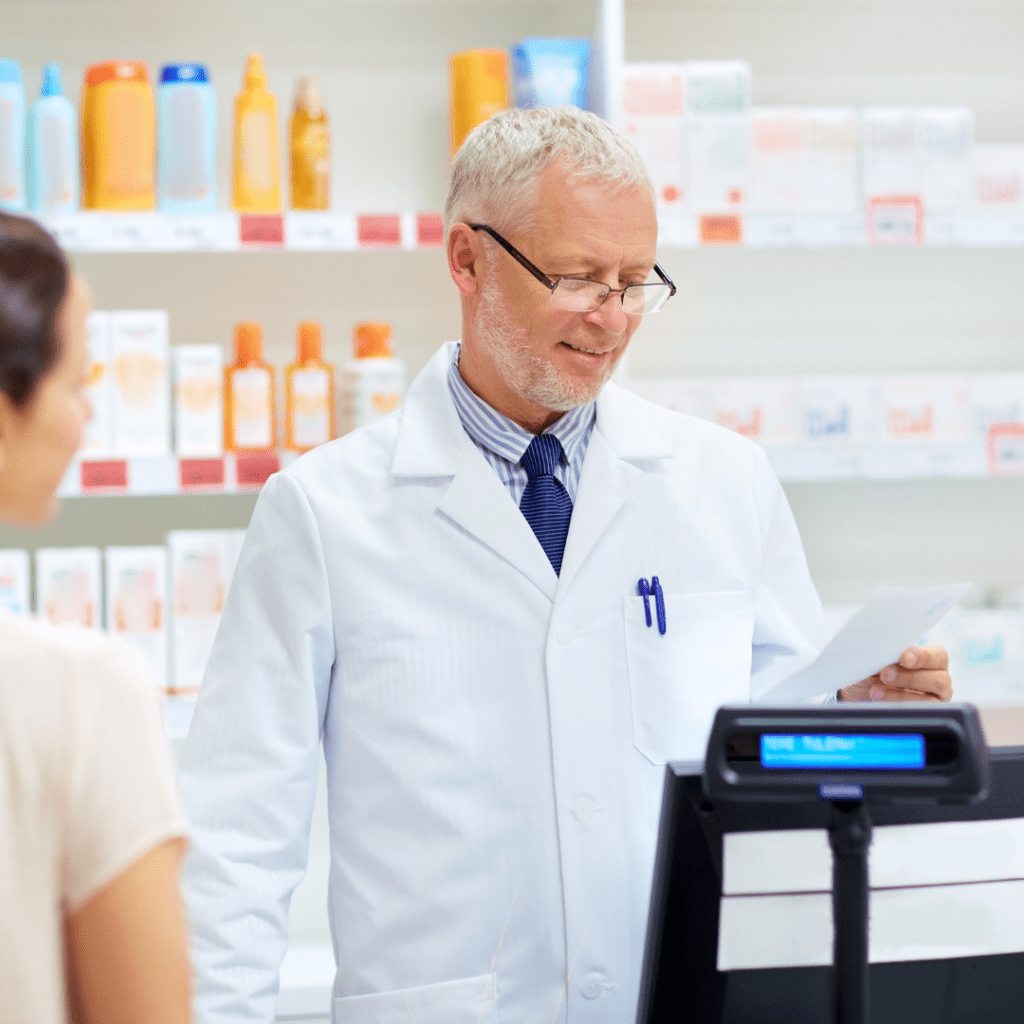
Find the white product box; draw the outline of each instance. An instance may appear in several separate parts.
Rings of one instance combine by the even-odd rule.
[[[670,212],[681,209],[685,205],[687,191],[684,173],[685,66],[681,64],[634,63],[623,66],[623,133],[635,147],[644,161],[655,189],[659,211]]]
[[[112,410],[110,313],[103,311],[91,311],[87,317],[87,352],[88,368],[85,392],[91,406],[92,414],[84,429],[81,456],[88,459],[101,459],[109,457],[112,451]]]
[[[113,449],[115,455],[122,457],[167,455],[170,451],[170,397],[168,355],[169,345],[168,313],[161,310],[117,311],[111,314],[111,331],[113,414]]]
[[[44,548],[36,550],[36,614],[42,619],[58,626],[75,626],[99,630],[102,625],[101,578],[101,553],[99,547],[76,548]]]
[[[970,435],[970,384],[967,378],[955,375],[923,375],[919,376],[897,376],[885,378],[883,388],[886,436],[889,441],[931,441],[958,442],[967,440]]]
[[[106,620],[108,631],[123,637],[140,648],[149,662],[154,680],[161,690],[166,689],[168,672],[167,634],[168,612],[167,589],[167,549],[161,546],[142,546],[138,547],[109,547],[104,551],[105,571]]]
[[[1024,613],[1018,609],[958,609],[947,634],[928,640],[946,644],[950,658],[950,673],[954,681],[954,699],[985,705],[1012,705],[1024,702]]]
[[[921,183],[918,137],[918,117],[916,108],[896,107],[867,107],[861,113],[861,127],[863,174],[863,193],[866,200],[896,197],[920,197]]]
[[[171,630],[172,670],[168,691],[178,695],[198,692],[220,620],[228,588],[230,567],[232,563],[231,546],[227,531],[183,531],[170,531],[168,535],[168,547],[171,575]]]
[[[799,439],[800,394],[798,381],[793,378],[722,378],[715,380],[712,387],[713,421],[762,444],[789,444]]]
[[[751,113],[752,148],[750,188],[747,209],[768,212],[797,212],[803,207],[804,159],[807,143],[807,124],[800,109],[789,107],[769,108],[753,108]]]
[[[853,443],[866,443],[883,439],[883,386],[880,378],[867,376],[804,377],[800,383],[801,423],[803,440],[811,442],[847,441]]]
[[[806,127],[806,144],[803,160],[802,207],[807,212],[838,213],[851,213],[861,210],[861,196],[859,162],[860,133],[858,115],[854,108],[823,108],[803,108],[802,114]]]
[[[686,65],[686,118],[687,174],[690,196],[689,206],[698,213],[733,213],[741,211],[750,187],[751,160],[750,67],[742,61],[692,62]]]
[[[17,549],[0,550],[0,609],[18,615],[30,614],[30,557],[28,551]]]
[[[223,352],[219,345],[176,345],[171,349],[174,367],[175,451],[179,456],[192,458],[215,457],[223,454]]]
[[[926,211],[957,212],[967,210],[971,207],[974,180],[973,157],[975,122],[973,110],[966,107],[932,108],[921,108],[918,114],[918,135],[920,150],[921,191]]]
[[[1002,423],[1024,424],[1024,373],[1003,373],[999,374],[976,374],[971,379],[972,434],[983,441],[992,426]]]
[[[1024,209],[1024,145],[999,145],[975,144],[974,149],[974,200],[977,207],[983,210],[1003,211]]]

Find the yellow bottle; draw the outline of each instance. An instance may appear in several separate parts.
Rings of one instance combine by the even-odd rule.
[[[262,359],[262,332],[260,324],[254,321],[245,321],[238,324],[235,331],[236,362],[224,370],[225,450],[235,452],[272,450],[276,443],[276,407],[273,369]]]
[[[454,54],[450,61],[451,140],[453,156],[473,128],[509,106],[508,73],[508,60],[505,50],[475,49]]]
[[[335,437],[334,368],[322,360],[322,327],[317,321],[302,321],[298,329],[298,361],[286,368],[286,449],[302,453]]]
[[[267,78],[261,53],[253,53],[248,56],[244,90],[235,97],[234,147],[233,154],[233,208],[239,212],[256,213],[273,213],[281,210],[281,174],[278,112],[276,96],[268,89]]]
[[[299,81],[290,127],[290,169],[291,185],[290,206],[296,210],[329,210],[330,190],[330,152],[329,125],[318,84],[314,78],[306,77]]]
[[[82,135],[82,206],[86,209],[121,211],[151,210],[155,208],[156,123],[153,93],[146,64],[138,61],[112,61],[91,65],[86,72],[82,101],[81,127]]]

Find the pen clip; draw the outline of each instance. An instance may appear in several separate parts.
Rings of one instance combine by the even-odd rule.
[[[651,581],[651,588],[655,597],[657,617],[659,633],[665,635],[667,627],[665,605],[663,591],[657,576],[652,576]]]
[[[643,599],[647,627],[652,626],[652,619],[649,601],[651,592],[649,583],[646,578],[640,578],[637,585],[638,593]]]

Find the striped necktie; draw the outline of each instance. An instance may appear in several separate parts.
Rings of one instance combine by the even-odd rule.
[[[528,476],[528,482],[521,499],[520,509],[537,537],[557,574],[559,574],[573,508],[572,501],[563,485],[553,474],[562,452],[561,444],[555,435],[543,434],[534,437],[520,461]]]

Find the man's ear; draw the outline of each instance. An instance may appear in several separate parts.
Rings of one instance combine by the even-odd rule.
[[[483,252],[480,241],[475,232],[465,223],[457,223],[450,229],[447,246],[447,256],[450,275],[458,288],[466,296],[476,294],[479,288],[479,280],[477,274],[477,263]]]

